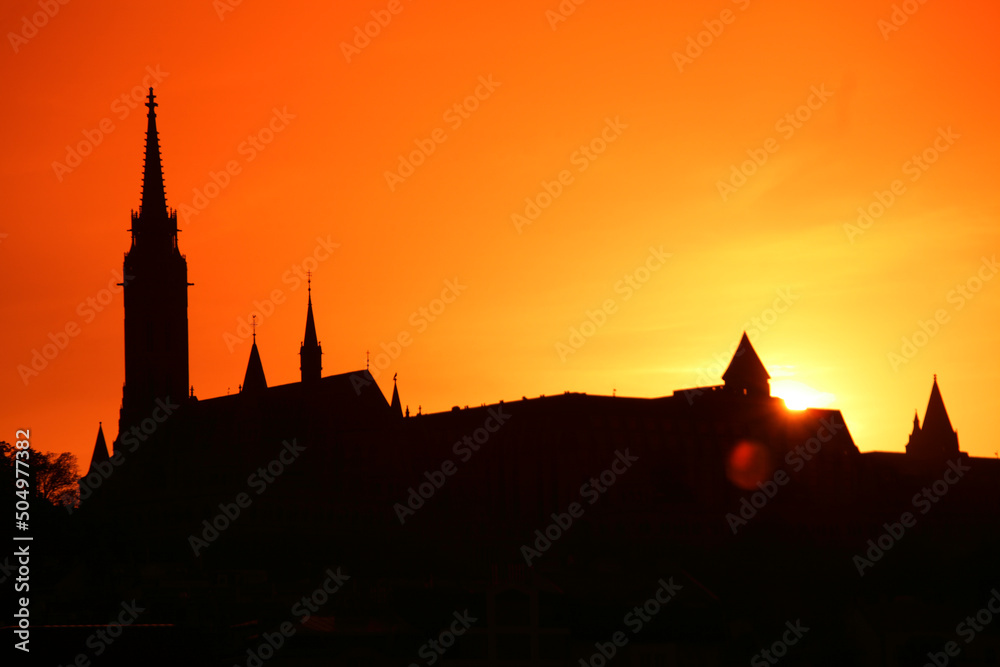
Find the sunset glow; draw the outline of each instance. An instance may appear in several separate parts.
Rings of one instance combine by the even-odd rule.
[[[772,395],[782,398],[789,409],[794,410],[803,410],[807,408],[823,408],[828,407],[834,403],[835,397],[831,394],[818,391],[800,382],[792,380],[779,380],[772,383]]]
[[[4,17],[3,219],[0,226],[2,440],[29,425],[39,450],[74,452],[87,467],[99,422],[114,439],[124,381],[122,255],[129,247],[130,211],[139,206],[148,86],[155,88],[168,205],[177,210],[189,281],[190,382],[200,399],[235,393],[243,380],[251,345],[251,318],[269,386],[297,381],[309,273],[324,376],[370,367],[387,398],[396,373],[403,405],[415,414],[567,391],[653,397],[719,380],[744,330],[772,377],[773,392],[791,408],[839,408],[859,449],[903,451],[916,409],[923,415],[935,373],[963,451],[993,457],[1000,371],[997,189],[998,3],[925,3],[895,26],[892,2],[801,3],[716,0],[682,3],[531,0],[508,3],[343,2],[279,4],[206,0],[173,4],[67,3],[34,32],[26,27],[39,3],[9,2]]]

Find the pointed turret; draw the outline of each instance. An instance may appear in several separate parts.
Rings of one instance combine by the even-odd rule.
[[[393,413],[401,417],[403,416],[402,408],[397,385],[396,382],[396,375],[395,373],[393,379],[394,383],[393,396],[392,394],[391,407]]]
[[[937,458],[953,456],[959,453],[957,433],[952,427],[935,375],[923,422],[923,428],[919,427],[916,416],[914,420],[914,431],[911,435],[906,448],[907,453],[930,458]]]
[[[933,437],[948,437],[953,436],[955,432],[949,419],[935,375],[924,419],[923,432],[930,434]]]
[[[87,474],[88,476],[95,471],[95,466],[100,463],[108,461],[110,458],[104,434],[103,435],[102,423],[99,422],[99,428],[89,468]]]
[[[311,301],[311,275],[309,279],[307,315],[304,337],[300,347],[300,369],[302,382],[320,380],[322,368],[321,364],[322,350],[317,338]]]
[[[254,341],[251,350],[247,368],[241,390],[241,393],[253,394],[261,392],[267,389],[267,384],[259,352],[255,340],[255,332],[254,335]]]
[[[726,390],[749,396],[770,396],[769,381],[770,377],[760,359],[751,344],[745,331],[728,367],[723,376]]]

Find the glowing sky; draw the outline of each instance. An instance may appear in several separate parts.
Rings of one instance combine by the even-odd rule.
[[[397,371],[403,403],[424,412],[566,391],[655,397],[696,385],[717,383],[744,328],[774,379],[842,412],[860,449],[903,450],[916,407],[922,418],[935,372],[963,451],[993,457],[1000,381],[997,170],[1000,5],[974,2],[908,2],[909,15],[889,2],[563,2],[544,0],[509,3],[350,2],[203,2],[168,3],[67,3],[42,21],[38,2],[6,3],[3,15],[2,219],[0,223],[3,341],[0,347],[0,438],[12,441],[15,428],[31,427],[36,449],[75,452],[86,468],[99,420],[114,437],[124,375],[122,298],[114,289],[128,245],[129,211],[138,207],[145,125],[142,86],[155,85],[168,204],[179,209],[181,249],[189,263],[191,379],[198,397],[223,396],[241,383],[251,345],[240,322],[259,312],[258,342],[269,384],[296,381],[306,302],[302,271],[310,269],[325,375],[363,368],[368,349],[386,395]],[[35,376],[18,371],[68,326],[75,332]]]

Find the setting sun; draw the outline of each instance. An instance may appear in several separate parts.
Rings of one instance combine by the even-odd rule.
[[[835,396],[829,393],[821,392],[801,382],[790,380],[777,380],[772,383],[772,395],[784,399],[787,409],[794,410],[803,410],[809,408],[824,408],[829,406],[835,401]]]

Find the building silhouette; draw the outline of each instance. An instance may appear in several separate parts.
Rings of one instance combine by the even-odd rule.
[[[924,426],[921,428],[917,415],[914,415],[913,428],[906,447],[906,453],[913,456],[934,461],[945,460],[950,457],[955,457],[959,455],[958,437],[952,426],[939,389],[935,374],[931,392],[924,418]]]
[[[405,416],[395,376],[390,403],[367,368],[323,377],[321,348],[308,287],[298,382],[269,387],[262,359],[281,360],[282,351],[260,349],[255,335],[239,393],[199,400],[189,389],[186,258],[178,251],[176,214],[166,207],[153,92],[150,88],[142,202],[132,217],[132,244],[125,258],[125,386],[112,457],[100,425],[80,507],[72,508],[74,542],[59,565],[64,577],[48,603],[51,624],[84,624],[129,595],[142,597],[174,658],[191,650],[202,664],[249,664],[248,656],[330,568],[342,566],[352,579],[298,629],[299,635],[271,664],[431,664],[419,651],[453,614],[465,609],[479,620],[440,657],[443,665],[577,665],[622,628],[623,616],[670,579],[684,589],[618,651],[623,665],[745,664],[789,618],[802,618],[815,629],[791,664],[889,664],[918,658],[953,631],[953,613],[986,599],[999,546],[996,462],[962,455],[935,378],[922,429],[917,418],[905,453],[859,453],[840,410],[791,410],[770,394],[769,373],[744,332],[720,385],[683,389],[653,399],[571,393]],[[862,576],[854,562],[910,504],[914,492],[943,476],[951,464],[970,469],[926,517]],[[976,651],[999,646],[995,634],[980,639]]]
[[[151,412],[158,398],[172,397],[176,400],[187,395],[189,383],[187,297],[187,262],[179,249],[176,211],[168,211],[167,206],[155,111],[157,104],[151,88],[147,99],[148,119],[140,210],[131,214],[131,244],[124,261],[125,353],[125,379],[118,431],[124,431],[137,424]]]

